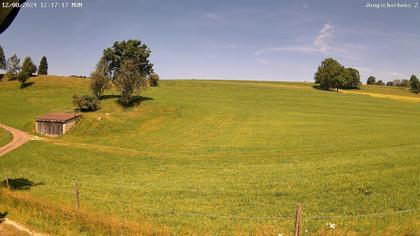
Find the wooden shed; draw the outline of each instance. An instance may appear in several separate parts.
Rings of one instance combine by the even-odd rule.
[[[59,136],[64,134],[77,124],[81,117],[81,114],[73,114],[60,112],[58,113],[50,113],[40,117],[36,117],[36,132],[43,135],[50,136]]]

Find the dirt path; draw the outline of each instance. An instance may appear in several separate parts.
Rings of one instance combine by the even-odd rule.
[[[13,137],[12,141],[5,145],[1,147],[0,148],[0,156],[4,155],[9,152],[15,149],[29,141],[32,137],[31,135],[27,133],[13,128],[0,123],[0,128],[2,128],[11,133]]]
[[[13,137],[12,141],[5,145],[0,148],[0,156],[4,155],[9,152],[19,147],[34,138],[30,134],[13,128],[0,123],[0,127],[11,133]],[[24,235],[43,236],[47,234],[37,233],[23,226],[18,223],[13,221],[6,218],[2,221],[0,221],[0,235]]]
[[[21,236],[27,235],[30,236],[48,236],[47,234],[43,234],[30,230],[24,226],[21,225],[13,221],[6,218],[5,218],[3,222],[0,223],[0,231],[1,235],[10,236],[18,235]]]

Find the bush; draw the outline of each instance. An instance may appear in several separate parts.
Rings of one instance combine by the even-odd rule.
[[[381,80],[377,80],[379,81],[375,84],[380,85],[381,85],[381,86],[386,84]]]
[[[386,86],[394,86],[394,82],[392,81],[388,81],[386,84]]]
[[[100,107],[100,103],[98,99],[94,96],[90,95],[85,95],[80,97],[76,95],[74,95],[73,98],[73,105],[77,108],[75,109],[80,109],[80,111],[84,112],[95,111],[99,109]]]
[[[154,74],[151,74],[149,78],[150,82],[150,86],[158,86],[158,83],[159,79],[160,79],[158,74],[152,73]]]

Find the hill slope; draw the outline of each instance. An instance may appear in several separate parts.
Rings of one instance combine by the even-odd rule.
[[[93,113],[86,113],[81,123],[66,136],[46,141],[34,141],[0,159],[0,164],[11,177],[27,179],[37,184],[27,190],[32,196],[66,205],[73,205],[72,183],[77,180],[82,188],[81,200],[84,208],[136,221],[145,219],[155,224],[168,226],[172,232],[189,232],[229,234],[236,231],[257,232],[268,230],[273,233],[287,232],[293,228],[293,219],[268,219],[259,216],[293,216],[295,203],[304,203],[306,217],[323,215],[336,216],[385,212],[419,208],[420,188],[419,170],[420,136],[420,104],[355,94],[347,94],[314,90],[310,84],[294,83],[211,81],[162,81],[160,88],[150,88],[141,95],[145,98],[139,106],[123,110],[113,97],[102,102],[102,109]],[[87,93],[87,79],[36,77],[33,85],[22,90],[13,82],[0,82],[0,98],[2,102],[1,122],[33,133],[33,117],[52,111],[70,110],[71,95]],[[418,213],[386,217],[316,220],[306,220],[305,227],[310,233],[324,228],[326,222],[337,222],[341,230],[361,232],[380,232],[396,225],[411,225],[418,220]],[[236,216],[232,220],[223,216]]]

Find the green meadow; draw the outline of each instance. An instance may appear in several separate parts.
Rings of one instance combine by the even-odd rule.
[[[151,87],[141,93],[143,101],[137,106],[123,110],[112,96],[101,101],[101,109],[95,112],[85,113],[81,122],[69,133],[62,137],[30,142],[16,150],[0,158],[0,169],[11,178],[22,178],[34,184],[22,191],[37,199],[62,206],[74,207],[73,183],[77,181],[80,187],[82,209],[135,222],[146,222],[166,229],[173,234],[291,234],[296,203],[304,204],[303,229],[307,234],[332,233],[325,223],[337,223],[336,232],[370,234],[419,234],[420,212],[362,217],[357,215],[394,212],[420,208],[420,103],[365,95],[323,91],[314,89],[310,83],[174,80],[161,82],[159,87]],[[0,81],[1,123],[34,133],[34,117],[53,111],[68,111],[72,109],[71,99],[74,94],[87,94],[88,80],[63,77],[46,76],[30,78],[35,84],[20,90],[17,82]],[[0,202],[0,209],[9,209],[11,219],[15,215],[27,224],[47,233],[60,234],[63,229],[47,223],[52,219],[28,219],[12,205]],[[368,86],[360,91],[420,98],[420,96],[398,88]],[[82,227],[67,229],[68,234],[98,234]],[[0,146],[4,135],[0,132]]]
[[[11,136],[8,132],[3,129],[0,129],[0,147],[6,144],[11,140]]]

